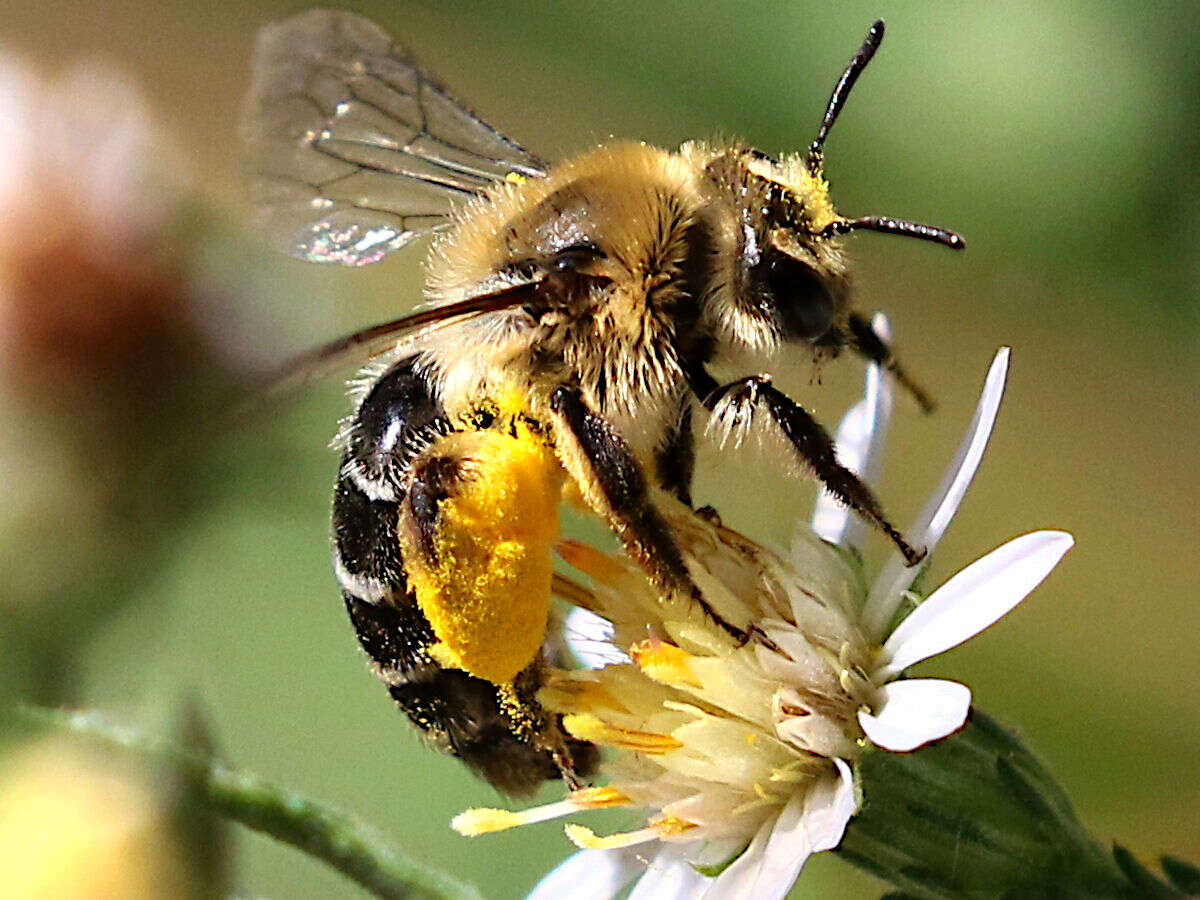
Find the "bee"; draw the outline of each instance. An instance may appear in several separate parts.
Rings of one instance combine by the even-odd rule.
[[[662,490],[691,506],[695,415],[707,413],[716,432],[757,431],[776,440],[790,459],[890,538],[912,565],[923,556],[894,527],[869,489],[839,461],[825,428],[762,374],[719,382],[712,369],[748,353],[766,357],[782,346],[804,349],[818,362],[846,348],[890,370],[927,410],[932,404],[852,305],[844,235],[863,230],[905,235],[960,249],[964,241],[948,230],[888,217],[845,218],[832,207],[823,170],[825,139],[884,34],[876,21],[835,86],[815,139],[805,153],[777,159],[743,144],[689,142],[674,151],[634,142],[611,142],[550,166],[470,112],[371,21],[343,12],[311,11],[262,30],[242,132],[253,163],[257,224],[297,256],[320,264],[371,265],[421,236],[430,236],[424,309],[332,342],[299,360],[291,371],[306,376],[345,360],[372,358],[338,443],[343,453],[333,507],[334,561],[344,600],[359,641],[396,702],[437,748],[455,754],[501,791],[520,795],[561,774],[573,786],[591,770],[596,749],[568,738],[535,699],[554,649],[545,645],[551,595],[570,596],[572,583],[552,571],[558,500],[566,493],[603,519],[663,595],[687,597],[740,641],[755,639],[745,625],[720,618],[693,582],[654,494]]]

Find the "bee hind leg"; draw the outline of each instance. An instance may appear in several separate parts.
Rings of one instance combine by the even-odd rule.
[[[561,726],[561,717],[546,710],[536,699],[536,694],[544,680],[544,667],[540,661],[536,661],[517,676],[513,683],[495,686],[499,707],[509,724],[513,734],[550,757],[569,790],[577,790],[585,786],[584,776],[591,774],[598,759],[598,751],[593,744],[567,738]]]
[[[739,641],[744,639],[745,631],[719,615],[705,599],[688,572],[683,557],[670,526],[653,504],[644,474],[627,443],[609,422],[588,408],[577,387],[560,386],[552,395],[551,410],[555,418],[556,444],[562,462],[579,487],[587,503],[609,524],[631,557],[640,563],[662,594],[690,596],[716,624]]]

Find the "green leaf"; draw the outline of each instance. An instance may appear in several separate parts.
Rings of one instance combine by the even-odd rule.
[[[1162,867],[1170,882],[1176,887],[1188,894],[1200,895],[1200,869],[1184,861],[1168,856],[1163,856],[1161,860]]]
[[[1119,898],[1180,896],[1176,889],[1155,877],[1120,847],[1111,854],[1080,825],[1069,800],[1041,762],[1027,750],[1016,735],[979,711],[972,710],[968,726],[957,734],[912,753],[894,753],[871,747],[866,751],[856,767],[863,791],[863,808],[851,822],[838,853],[852,863],[892,883],[903,895],[922,898],[1047,897],[1079,896]]]
[[[1114,843],[1112,849],[1113,856],[1118,865],[1125,874],[1131,884],[1140,896],[1148,898],[1173,898],[1180,895],[1160,882],[1149,869],[1142,865],[1130,851],[1118,844]]]

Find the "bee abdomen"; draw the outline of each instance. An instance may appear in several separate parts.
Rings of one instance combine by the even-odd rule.
[[[424,733],[428,742],[437,749],[459,758],[499,790],[515,796],[529,796],[546,780],[558,778],[561,772],[549,754],[531,745],[516,734],[503,713],[495,686],[460,670],[434,667],[410,682],[388,686],[392,698]]]
[[[376,603],[401,599],[409,593],[401,555],[395,534],[399,504],[391,501],[371,501],[348,475],[342,474],[335,489],[333,515],[335,570],[342,589],[360,600]]]
[[[360,644],[369,657],[381,679],[391,687],[406,683],[437,666],[426,655],[425,650],[433,640],[431,630],[423,615],[411,600],[402,603],[365,601],[344,590],[343,599]]]
[[[345,449],[333,504],[333,530],[336,572],[343,589],[359,599],[375,603],[387,600],[402,602],[409,592],[396,530],[399,518],[399,506],[406,494],[412,434],[444,418],[444,410],[415,367],[415,359],[408,358],[395,364],[376,381],[361,403],[345,436]]]
[[[514,733],[501,708],[495,685],[459,670],[443,668],[428,658],[424,651],[432,640],[432,632],[422,613],[412,601],[404,605],[364,602],[347,592],[342,596],[361,645],[396,704],[421,731],[432,748],[460,758],[501,791],[515,795],[531,795],[541,783],[561,774],[550,755],[528,744]]]
[[[413,437],[442,426],[451,431],[441,406],[408,359],[386,372],[368,392],[345,436],[345,454],[334,495],[333,518],[334,562],[345,605],[360,644],[391,697],[435,749],[458,757],[496,788],[511,795],[531,795],[544,780],[560,777],[561,771],[552,754],[519,733],[503,707],[497,684],[460,670],[439,665],[427,652],[438,639],[414,592],[399,533],[402,506],[418,530],[437,535],[440,501],[455,473],[435,454],[418,465],[413,462],[423,443]],[[588,744],[570,741],[577,772],[589,772],[595,764],[596,750]]]

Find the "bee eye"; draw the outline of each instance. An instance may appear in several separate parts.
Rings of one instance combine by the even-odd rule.
[[[552,262],[553,269],[560,272],[573,271],[581,266],[593,261],[606,258],[606,254],[596,244],[589,242],[580,242],[559,250],[554,256]]]
[[[815,341],[825,335],[832,326],[836,311],[836,305],[826,283],[813,268],[784,253],[771,252],[765,262],[767,284],[773,297],[783,331],[787,337],[808,341]]]

